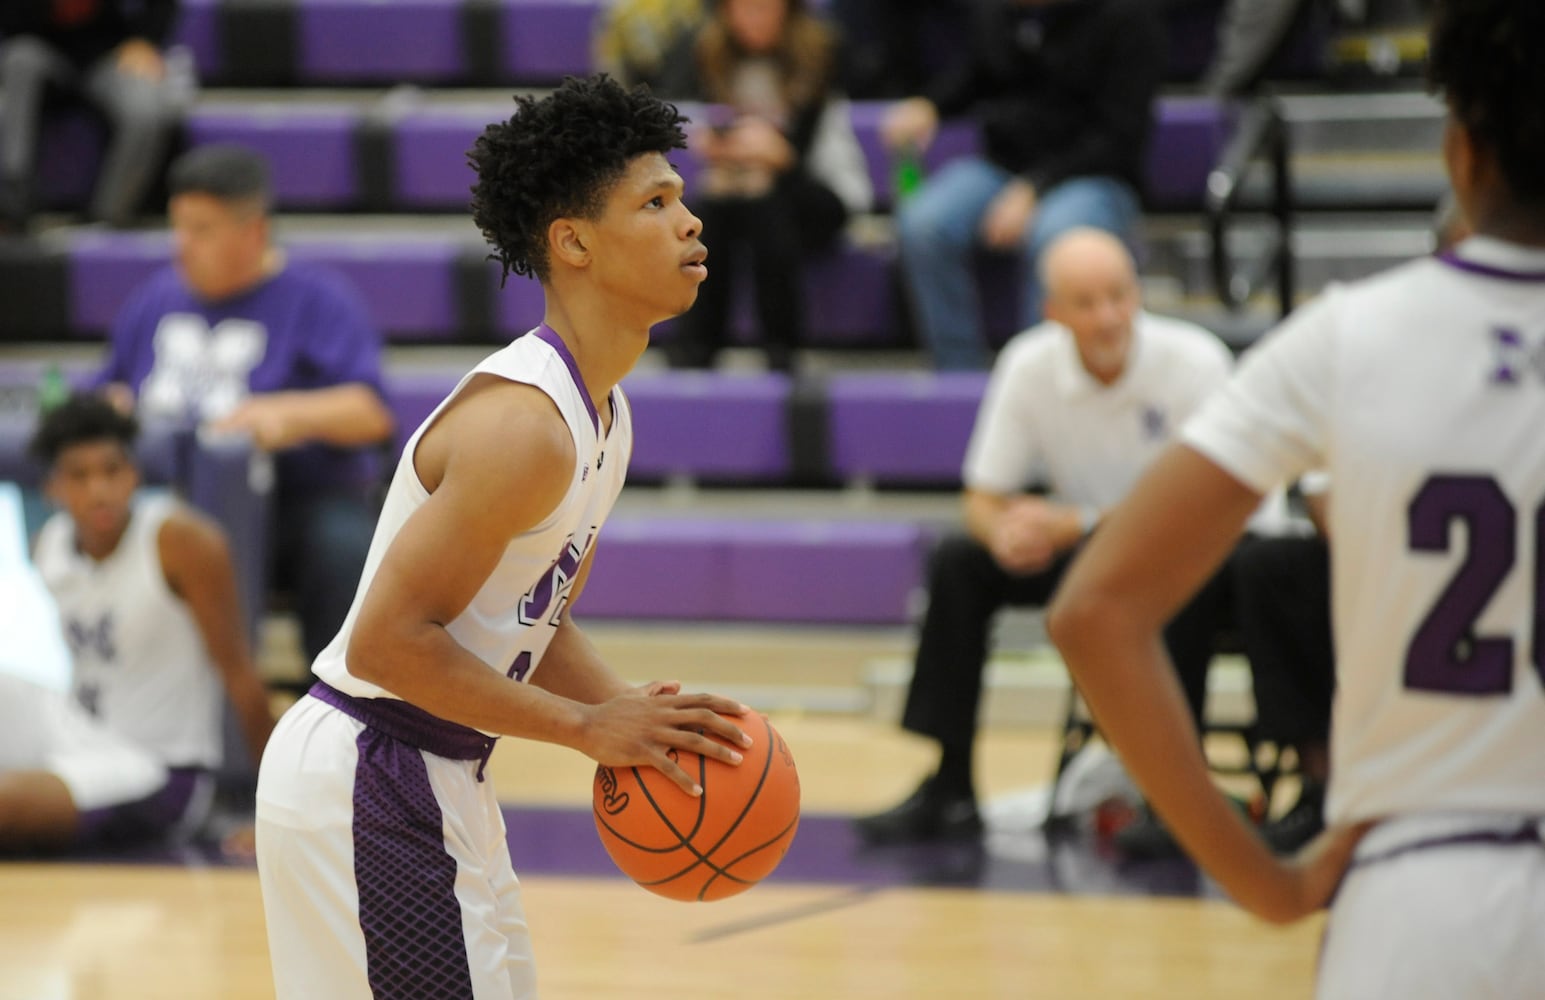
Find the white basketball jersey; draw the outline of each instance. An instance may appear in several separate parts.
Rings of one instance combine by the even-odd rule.
[[[1264,490],[1323,464],[1330,472],[1330,522],[1338,683],[1333,722],[1329,819],[1344,822],[1424,811],[1501,811],[1545,815],[1545,373],[1545,252],[1474,238],[1451,257],[1417,261],[1365,282],[1332,289],[1289,321],[1246,358],[1238,377],[1185,428],[1184,439],[1253,488]]]
[[[82,706],[111,730],[145,748],[169,766],[217,767],[222,758],[223,690],[198,627],[186,604],[169,588],[160,559],[158,533],[178,501],[165,495],[136,498],[124,536],[110,556],[98,562],[77,550],[73,521],[64,512],[51,517],[41,530],[36,547],[36,565],[55,600],[73,660],[75,696]]]
[[[568,492],[547,519],[509,542],[500,561],[466,608],[446,628],[465,649],[500,673],[525,682],[536,669],[565,610],[578,571],[621,490],[632,449],[631,419],[623,392],[615,387],[610,394],[611,426],[603,438],[600,420],[572,357],[560,338],[545,326],[517,339],[476,366],[408,440],[390,485],[355,600],[339,633],[318,657],[314,670],[318,677],[339,690],[360,697],[393,697],[388,691],[348,674],[345,656],[363,598],[389,546],[405,522],[429,497],[417,475],[413,459],[421,435],[477,372],[538,387],[555,402],[573,437],[576,459]]]

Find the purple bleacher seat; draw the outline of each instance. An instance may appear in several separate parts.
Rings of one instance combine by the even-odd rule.
[[[84,108],[72,108],[48,117],[41,130],[38,158],[39,168],[37,175],[38,197],[42,204],[52,208],[80,209],[88,202],[105,148],[105,133],[98,119]]]
[[[131,293],[152,274],[170,260],[171,247],[169,235],[161,232],[147,233],[84,232],[75,235],[71,243],[68,261],[70,293],[71,329],[84,337],[100,337],[107,332],[118,312]]]
[[[634,413],[635,441],[629,477],[642,480],[682,475],[717,481],[780,481],[789,474],[791,461],[787,421],[787,403],[791,388],[789,377],[776,373],[725,373],[686,371],[659,373],[636,372],[623,383]]]
[[[399,455],[406,442],[435,408],[450,393],[467,369],[416,369],[387,371],[384,379],[388,402],[396,423],[394,456]]]
[[[511,271],[502,289],[500,285],[500,267],[495,261],[488,264],[490,294],[495,295],[494,310],[495,340],[504,343],[528,332],[541,322],[545,313],[545,298],[541,285],[535,278],[524,277]]]
[[[689,519],[623,517],[619,515],[606,523],[597,542],[591,572],[575,610],[582,617],[718,620],[727,617],[726,586],[728,551],[726,540],[715,524]]]
[[[890,624],[905,623],[911,594],[919,584],[926,551],[926,532],[914,523],[855,520],[746,522],[736,525],[729,551],[728,581],[729,605],[726,617],[734,620]]]
[[[174,29],[173,44],[184,46],[191,53],[199,80],[217,79],[223,70],[219,33],[219,11],[221,0],[181,0],[180,11]]]
[[[1151,206],[1161,208],[1198,209],[1205,193],[1208,175],[1220,157],[1232,128],[1233,116],[1227,104],[1205,97],[1171,98],[1158,102],[1157,117],[1147,156],[1145,193]]]
[[[393,0],[389,4],[376,0],[307,0],[299,6],[298,44],[298,68],[302,78],[310,82],[411,81],[429,83],[452,81],[465,76],[461,16],[462,0]]]
[[[358,200],[358,174],[355,156],[355,132],[361,111],[352,105],[276,102],[260,104],[203,105],[195,109],[187,122],[191,145],[219,142],[238,142],[255,148],[267,156],[270,163],[277,202],[288,208],[349,208]]]
[[[959,483],[961,465],[987,379],[986,373],[854,373],[831,376],[827,386],[829,458],[833,472],[841,479],[871,479],[884,483]]]
[[[895,252],[893,246],[862,247],[845,242],[831,251],[812,257],[806,264],[807,311],[809,318],[808,334],[811,341],[820,346],[889,345],[896,343],[898,327]]]
[[[360,291],[371,316],[387,338],[443,339],[458,336],[459,307],[456,288],[456,263],[468,241],[430,235],[394,233],[392,237],[316,238],[283,241],[293,259],[318,264],[342,272]],[[97,336],[109,329],[116,314],[133,290],[170,259],[170,238],[164,233],[120,233],[96,232],[76,234],[69,255],[72,328],[87,336]]]
[[[396,232],[384,239],[378,234],[362,234],[352,238],[306,239],[285,242],[293,259],[315,263],[340,271],[361,293],[371,316],[387,339],[452,339],[459,334],[456,265],[467,241],[452,237]]]
[[[905,623],[911,594],[920,583],[929,540],[926,529],[912,523],[853,520],[758,520],[754,519],[630,517],[619,515],[603,529],[591,575],[576,610],[583,617],[873,624]]]
[[[567,75],[583,76],[591,72],[593,24],[601,5],[591,0],[506,0],[501,12],[501,26],[503,49],[503,69],[513,81],[553,85]]]
[[[395,177],[394,203],[403,208],[418,210],[466,210],[470,201],[470,189],[477,178],[466,158],[477,138],[490,123],[508,119],[515,109],[512,101],[484,106],[424,107],[411,109],[398,117],[392,136]]]

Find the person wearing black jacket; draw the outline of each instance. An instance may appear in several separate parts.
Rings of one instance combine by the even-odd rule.
[[[0,228],[24,228],[31,213],[39,129],[46,91],[54,89],[81,97],[107,117],[112,136],[89,207],[91,218],[119,226],[131,222],[158,169],[179,110],[162,53],[178,12],[177,0],[6,0],[0,7],[0,89],[5,93],[5,111],[0,128]]]
[[[676,367],[710,367],[727,334],[736,249],[750,257],[758,323],[771,370],[790,370],[806,324],[802,268],[806,254],[833,245],[851,213],[869,209],[873,191],[850,119],[848,103],[833,89],[838,67],[835,32],[806,10],[804,0],[717,0],[706,23],[669,58],[656,91],[669,98],[710,102],[688,142],[704,168],[685,196],[703,223],[704,239],[714,257],[694,307],[682,317],[670,353]]]
[[[1153,0],[986,0],[978,12],[969,58],[918,95],[895,104],[881,126],[890,149],[918,154],[932,142],[941,119],[965,114],[981,124],[982,154],[953,160],[902,204],[898,217],[902,261],[920,333],[940,369],[971,369],[985,366],[987,350],[970,264],[977,246],[1022,253],[1018,325],[1025,329],[1040,321],[1042,296],[1036,266],[1042,250],[1064,231],[1090,225],[1130,240],[1140,213],[1139,195],[1154,101],[1165,66],[1164,30]]]

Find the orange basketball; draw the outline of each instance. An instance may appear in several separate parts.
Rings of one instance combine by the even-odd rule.
[[[684,901],[711,901],[736,895],[760,881],[776,868],[793,840],[798,825],[800,792],[797,772],[790,749],[765,716],[753,713],[733,720],[755,741],[738,767],[683,751],[675,751],[675,759],[703,788],[702,796],[692,797],[653,767],[597,768],[593,789],[593,813],[601,841],[618,868],[644,888],[663,896]]]

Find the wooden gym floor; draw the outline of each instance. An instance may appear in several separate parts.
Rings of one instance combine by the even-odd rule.
[[[767,703],[768,664],[785,664],[795,685],[848,676],[856,662],[906,648],[905,633],[857,636],[757,633],[729,646],[663,630],[607,629],[594,633],[602,652],[634,678],[679,676],[692,686],[762,693],[759,702],[791,744],[800,767],[806,820],[784,871],[739,898],[698,906],[661,900],[609,873],[587,817],[592,766],[576,753],[540,744],[501,744],[489,768],[503,801],[511,805],[512,841],[535,939],[544,1000],[638,1000],[687,997],[733,1000],[985,998],[1305,998],[1311,996],[1321,921],[1281,931],[1256,922],[1234,909],[1182,862],[1132,866],[1085,838],[1063,849],[1027,829],[994,832],[981,846],[860,852],[846,832],[845,816],[888,806],[908,792],[932,762],[927,745],[901,734],[888,718],[808,713]],[[148,864],[0,864],[0,1000],[126,1000],[176,998],[243,1000],[272,997],[259,891],[251,867],[211,864],[194,856]],[[990,799],[1042,783],[1051,772],[1054,743],[1045,731],[1001,727],[987,731],[979,754],[979,792]]]

